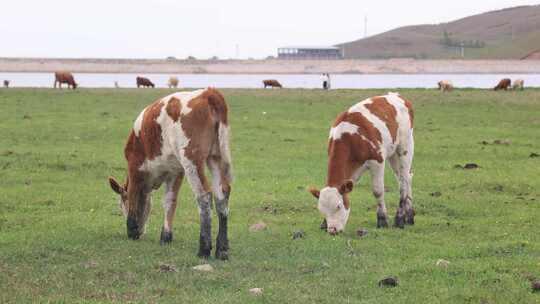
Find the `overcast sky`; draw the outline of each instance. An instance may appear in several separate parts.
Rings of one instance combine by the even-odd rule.
[[[52,57],[163,58],[169,56],[184,58],[190,55],[200,58],[215,56],[222,58],[235,58],[238,52],[240,58],[263,58],[269,55],[275,55],[277,47],[293,45],[330,45],[358,39],[364,37],[364,16],[368,18],[368,35],[373,35],[404,25],[441,23],[479,13],[513,6],[539,4],[535,1],[517,0],[456,0],[448,1],[416,0],[400,1],[380,0],[376,1],[344,0],[325,1],[313,0],[244,0],[215,1],[207,0],[94,0],[88,1],[66,0],[16,0],[2,2],[0,9],[0,57]]]

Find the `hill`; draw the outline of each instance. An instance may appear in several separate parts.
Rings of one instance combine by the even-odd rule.
[[[464,45],[464,58],[471,59],[520,59],[540,49],[540,5],[515,7],[476,15],[450,22],[433,25],[418,25],[402,27],[367,38],[341,44],[337,46],[344,48],[345,58],[379,59],[390,58],[445,59],[461,58],[461,44]]]

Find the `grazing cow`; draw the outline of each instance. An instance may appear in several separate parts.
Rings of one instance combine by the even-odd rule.
[[[508,90],[508,89],[511,85],[511,80],[509,78],[505,78],[501,80],[500,81],[494,88],[495,91],[500,90]]]
[[[441,80],[443,81],[439,81],[438,84],[439,90],[443,92],[451,92],[453,89],[454,88],[452,82],[448,80]]]
[[[168,81],[168,87],[171,88],[177,88],[179,82],[177,77],[170,77]]]
[[[4,79],[3,84],[5,88],[9,88],[10,81],[9,80],[5,80]]]
[[[411,185],[412,177],[411,168],[414,151],[413,132],[413,111],[411,103],[396,93],[388,93],[388,95],[374,97],[358,103],[339,115],[336,119],[330,131],[328,151],[328,172],[326,186],[320,191],[312,187],[309,191],[318,199],[318,208],[325,218],[321,227],[333,235],[343,231],[347,222],[351,207],[349,196],[355,182],[357,182],[365,171],[369,170],[371,174],[373,194],[377,201],[377,228],[383,228],[388,226],[387,211],[384,200],[384,171],[386,159],[388,160],[398,181],[400,190],[400,200],[395,219],[395,226],[403,229],[405,224],[414,224],[414,211],[412,203],[412,190]]]
[[[512,88],[515,90],[523,90],[524,88],[524,80],[522,79],[516,79],[513,84]]]
[[[177,197],[184,176],[186,176],[198,203],[200,218],[200,246],[198,256],[209,257],[212,248],[211,231],[211,216],[212,198],[214,199],[219,222],[219,229],[215,254],[218,259],[228,259],[227,221],[229,212],[228,203],[231,191],[232,171],[229,143],[228,107],[222,94],[217,89],[209,88],[190,92],[178,92],[158,100],[144,109],[136,119],[124,150],[125,157],[128,163],[128,174],[126,182],[122,185],[110,176],[109,181],[112,190],[120,195],[120,206],[127,219],[127,237],[136,240],[143,234],[151,206],[151,192],[165,182],[165,192],[163,204],[165,211],[165,216],[160,241],[162,245],[170,243],[172,239],[172,225],[177,203]],[[212,183],[208,183],[205,173],[205,163],[212,175]]]
[[[270,80],[263,80],[264,88],[268,88],[266,87],[268,86],[272,88],[276,87],[281,88],[282,88],[282,86],[277,80],[273,79],[268,79]]]
[[[155,87],[154,83],[152,83],[149,79],[144,77],[139,77],[139,75],[136,79],[137,88],[141,87],[150,87],[154,88]]]
[[[71,88],[75,90],[76,89],[78,85],[75,81],[73,76],[72,73],[65,71],[57,71],[59,72],[55,72],[55,78],[54,87],[55,89],[58,82],[58,87],[61,89],[62,84],[65,83],[68,85],[68,89]]]

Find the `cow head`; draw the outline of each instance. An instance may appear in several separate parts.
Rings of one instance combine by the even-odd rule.
[[[143,191],[136,191],[135,199],[130,202],[128,192],[129,183],[127,182],[122,186],[113,178],[109,176],[109,182],[112,189],[115,193],[119,194],[119,206],[123,214],[127,220],[127,231],[128,237],[135,240],[145,233],[145,225],[149,215],[151,207],[151,200],[149,195]],[[130,208],[134,208],[134,212],[130,212]],[[141,206],[141,208],[137,208],[137,206]]]
[[[120,185],[113,177],[109,177],[109,182],[111,187],[113,191],[119,195],[119,207],[121,210],[124,216],[127,217],[128,213],[127,208],[128,204],[126,203],[128,202],[127,195],[127,183],[123,186]]]
[[[339,187],[326,187],[320,190],[315,189],[313,188],[309,190],[314,197],[318,199],[318,208],[322,215],[325,217],[327,225],[327,232],[333,235],[343,231],[347,223],[350,211],[348,197],[348,193],[352,191],[353,187],[353,180],[348,180]]]
[[[73,82],[73,89],[76,89],[78,86],[79,85],[75,82]]]

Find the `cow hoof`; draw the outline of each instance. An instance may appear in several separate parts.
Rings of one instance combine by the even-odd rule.
[[[325,218],[322,223],[320,225],[320,229],[323,230],[327,230],[327,222]]]
[[[405,216],[396,216],[394,226],[398,228],[403,229],[405,226]]]
[[[212,250],[212,248],[200,248],[199,251],[200,252],[196,255],[202,259],[209,259],[207,258],[211,256],[210,255]]]
[[[406,215],[405,224],[412,225],[414,225],[415,221],[414,220],[415,213],[414,209],[411,209],[407,211]]]
[[[385,216],[377,216],[377,228],[388,228],[388,224],[387,219]]]
[[[229,251],[223,250],[216,250],[215,255],[216,258],[220,260],[227,260],[229,259],[228,252]]]
[[[167,245],[171,243],[173,238],[172,233],[173,232],[169,232],[162,229],[160,240],[160,245]]]

